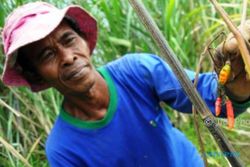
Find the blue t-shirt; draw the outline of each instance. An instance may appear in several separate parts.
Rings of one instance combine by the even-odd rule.
[[[129,54],[102,67],[98,70],[105,80],[109,88],[110,100],[106,115],[102,120],[92,121],[86,121],[80,120],[72,116],[62,109],[46,142],[46,152],[49,162],[52,167],[82,167],[86,166],[95,167],[177,167],[185,166],[187,167],[204,166],[203,161],[195,148],[192,144],[180,131],[173,127],[170,121],[161,107],[158,102],[163,101],[173,108],[179,111],[189,113],[191,112],[191,104],[184,92],[175,76],[166,63],[160,58],[156,56],[147,54]],[[214,112],[214,103],[216,96],[217,82],[213,73],[206,73],[199,76],[198,90],[210,109]],[[187,71],[188,76],[193,80],[194,76],[193,72]]]

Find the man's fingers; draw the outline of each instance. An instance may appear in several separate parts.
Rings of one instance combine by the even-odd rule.
[[[241,73],[245,71],[244,69],[244,65],[243,61],[241,57],[240,51],[238,45],[238,43],[236,39],[232,33],[231,33],[227,36],[226,40],[217,47],[215,57],[215,69],[218,74],[221,68],[222,68],[226,61],[226,60],[230,60],[232,68],[232,74],[229,80],[233,80],[236,77]],[[250,40],[250,20],[248,20],[241,25],[238,28],[248,45],[249,47]],[[249,52],[250,50],[250,46],[249,48],[248,46]]]
[[[239,52],[238,46],[238,42],[237,41],[234,37],[233,34],[230,34],[227,38],[225,43],[224,46],[223,50],[224,54],[231,54],[229,55],[237,54],[237,52]]]
[[[239,26],[243,28],[240,28],[242,34],[247,41],[249,41],[250,37],[250,20],[247,20],[247,21],[243,23],[243,25]]]
[[[236,39],[232,33],[230,33],[227,37],[226,41],[225,42],[223,50],[224,54],[230,54],[228,55],[226,56],[238,56],[239,51],[240,52],[238,47],[238,43]],[[249,45],[250,39],[250,20],[247,20],[247,21],[243,23],[243,24],[238,27],[243,37]]]

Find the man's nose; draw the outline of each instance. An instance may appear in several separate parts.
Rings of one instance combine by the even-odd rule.
[[[70,49],[64,49],[62,50],[61,51],[61,66],[63,67],[67,67],[73,64],[75,64],[73,63],[77,60],[77,56],[74,54],[73,53]]]

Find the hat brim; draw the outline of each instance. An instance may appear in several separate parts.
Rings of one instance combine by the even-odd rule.
[[[70,17],[75,20],[79,27],[81,32],[85,35],[85,39],[87,42],[91,52],[92,53],[96,45],[97,39],[97,24],[95,19],[89,13],[79,6],[72,5],[61,10],[55,11],[45,14],[37,15],[37,19],[33,19],[32,22],[27,21],[20,31],[28,33],[20,33],[16,39],[15,37],[15,42],[8,50],[6,54],[6,60],[4,66],[3,74],[2,79],[3,83],[10,86],[27,86],[31,88],[31,90],[35,92],[43,90],[49,87],[46,83],[39,84],[37,83],[30,83],[22,74],[17,68],[18,64],[16,62],[16,58],[18,49],[24,46],[34,42],[42,39],[49,35],[61,22],[66,15]]]

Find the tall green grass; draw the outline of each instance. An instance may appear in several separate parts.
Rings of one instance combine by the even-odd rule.
[[[50,89],[40,93],[34,94],[27,88],[11,88],[4,86],[0,81],[0,166],[8,167],[35,166],[43,167],[48,165],[44,151],[44,145],[46,137],[49,133],[55,118],[58,113],[62,98],[60,94],[54,90]],[[142,0],[160,28],[181,62],[186,68],[195,69],[196,63],[207,42],[213,38],[217,34],[222,31],[226,31],[223,22],[207,0]],[[159,55],[159,51],[153,42],[148,33],[139,21],[135,13],[127,1],[123,0],[47,0],[61,8],[71,4],[77,4],[83,6],[95,16],[98,21],[99,33],[98,44],[93,56],[93,61],[96,66],[100,66],[108,62],[118,58],[127,53],[132,52],[151,52]],[[231,131],[227,130],[225,125],[222,126],[230,140],[240,154],[240,156],[246,164],[250,164],[249,155],[250,141],[250,116],[248,112],[236,119],[241,123],[237,124],[235,130]],[[191,141],[199,148],[197,139],[194,129],[193,120],[191,116],[183,114],[167,109],[168,114],[175,125],[184,132]],[[4,18],[15,8],[33,0],[0,0],[0,28],[4,23]],[[221,0],[220,2],[230,15],[233,21],[238,24],[240,20],[241,8],[242,1],[238,0]],[[205,147],[207,152],[219,152],[218,148],[205,127],[201,126],[202,137],[205,141]],[[228,166],[228,164],[222,156],[208,157],[209,166]],[[211,65],[207,59],[202,69],[203,71],[212,70]],[[3,69],[4,56],[0,54],[0,74]]]

